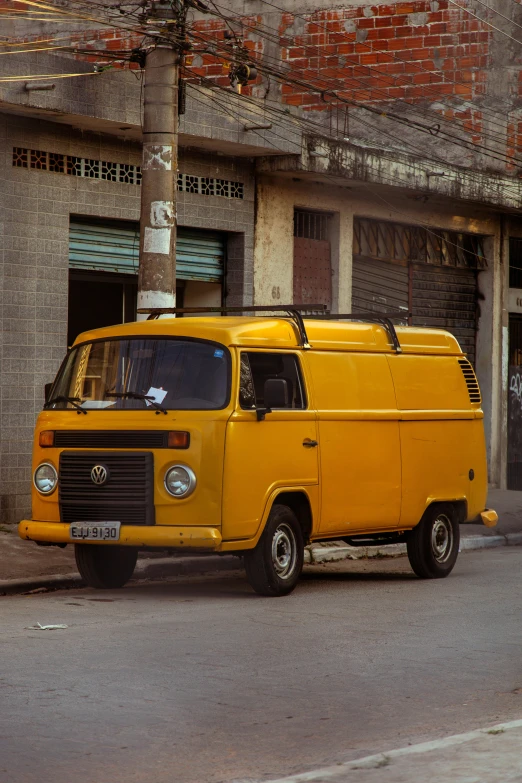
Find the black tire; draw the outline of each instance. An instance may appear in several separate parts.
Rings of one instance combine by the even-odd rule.
[[[304,542],[301,528],[293,511],[288,506],[276,504],[272,508],[265,529],[255,549],[245,552],[244,559],[247,579],[252,588],[260,595],[273,597],[284,596],[293,591],[299,579],[302,570],[304,558]]]
[[[428,579],[443,578],[450,574],[456,562],[458,556],[460,539],[460,529],[455,508],[450,504],[434,504],[426,510],[419,524],[409,533],[407,541],[407,551],[410,565],[417,576]]]
[[[100,589],[111,589],[123,587],[132,576],[137,560],[138,550],[132,547],[79,544],[75,544],[75,557],[78,570],[82,578],[89,587]]]

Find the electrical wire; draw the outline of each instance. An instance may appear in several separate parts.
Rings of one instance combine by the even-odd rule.
[[[239,95],[231,90],[217,86],[208,79],[208,82],[211,88],[218,89],[226,93],[227,97],[234,97],[240,100],[246,101],[250,100],[258,109],[259,107],[252,98],[250,99],[243,95]],[[274,107],[272,110],[268,109],[267,113],[273,116],[278,114],[282,121],[288,121],[289,115]],[[520,191],[504,188],[504,192],[509,195],[515,200],[520,200]],[[379,150],[379,157],[386,159],[395,164],[396,158],[392,157],[383,150]],[[473,172],[467,171],[462,173],[472,181],[479,182]],[[428,157],[424,154],[421,158],[426,162],[434,162],[440,165],[440,159],[436,160]],[[393,184],[398,184],[404,187],[409,187],[408,181],[397,179]],[[301,128],[310,129],[303,126],[301,118],[292,117],[296,122],[293,124],[300,124]],[[341,140],[346,141],[340,134],[331,138],[337,141]],[[404,162],[405,165],[415,170],[415,163],[408,163]],[[253,117],[249,116],[245,121],[251,121]],[[272,134],[278,136],[278,134],[271,130]],[[313,128],[314,132],[317,133],[317,128]],[[298,149],[302,152],[300,144]],[[279,137],[284,140],[286,137]],[[421,150],[417,151],[422,154]],[[280,149],[278,151],[285,151]]]
[[[497,121],[497,115],[482,107],[473,106],[473,110],[481,113],[485,118],[489,118],[489,122],[498,127],[502,135],[501,137],[496,132],[486,131],[481,127],[481,135],[496,139],[502,143],[505,143],[505,128],[504,124]],[[452,121],[440,113],[433,112],[413,103],[400,98],[394,98],[394,104],[401,104],[407,106],[415,112],[424,116],[431,116],[437,121],[453,125]],[[367,70],[370,78],[378,74],[396,83],[399,79],[412,79],[412,75],[400,75],[392,76],[382,71],[377,67],[368,65],[360,64],[358,60],[353,60],[347,55],[343,54],[344,58],[358,68],[363,68]],[[281,39],[285,40],[285,36],[282,36],[278,30],[265,24],[262,27],[271,31],[267,36],[260,30],[259,25],[253,26],[243,23],[242,24],[249,29],[252,33],[261,37],[266,37],[281,46]],[[390,102],[390,96],[381,88],[376,88],[368,84],[364,77],[360,77],[350,74],[349,78],[361,84],[363,89],[372,93],[379,92],[383,93],[383,103]],[[301,42],[297,43],[294,38],[293,44],[308,51],[313,51],[315,57],[318,57],[318,49]],[[437,101],[441,103],[453,112],[459,112],[459,109],[449,104],[442,99],[439,92],[437,92]],[[228,26],[234,20],[217,11],[216,15],[224,21]],[[392,53],[373,50],[387,56],[392,57]],[[323,26],[323,28],[328,35],[333,34],[330,30]],[[220,7],[218,3],[212,0],[212,4],[217,8]],[[411,81],[403,85],[403,87],[411,86]],[[321,26],[318,22],[313,21],[314,26]],[[406,61],[396,57],[403,65]],[[436,72],[430,71],[426,72],[437,76]],[[272,3],[267,3],[268,5],[279,8]],[[339,68],[333,68],[334,71],[339,72]],[[305,19],[302,15],[293,15]],[[464,84],[466,83],[452,82],[454,84]],[[470,84],[466,84],[465,87],[470,88]],[[335,32],[336,37],[341,33]],[[422,87],[423,91],[428,85]],[[471,110],[468,102],[467,108]],[[332,70],[331,66],[327,70]],[[437,90],[434,86],[432,89]]]
[[[59,74],[54,73],[52,74],[44,74],[36,75],[32,74],[23,76],[15,75],[17,76],[0,76],[0,82],[36,81],[39,81],[47,79],[51,80],[87,76],[93,76],[101,75],[96,70],[91,72]]]
[[[500,28],[486,21],[479,16],[475,14],[470,10],[456,2],[456,0],[448,0],[450,3],[492,29],[500,33],[507,38],[519,44],[522,44],[522,39],[515,38],[504,31]],[[517,27],[521,27],[518,24]]]
[[[376,48],[373,44],[365,41],[357,41],[357,45],[367,48],[372,52],[388,57],[404,65],[414,65],[421,72],[427,73],[443,79],[447,83],[456,86],[462,86],[469,87],[469,84],[451,79],[442,72],[424,68],[419,62],[415,61],[404,60],[393,52]],[[329,28],[317,20],[309,19],[316,12],[311,12],[307,17],[304,13],[289,12],[285,9],[268,0],[260,0],[263,4],[274,8],[286,14],[290,13],[295,18],[299,18],[320,28],[327,34],[331,34]],[[512,107],[512,103],[505,99],[495,98],[499,103],[503,103],[507,106]],[[344,36],[346,41],[352,43],[345,34],[339,33]],[[421,85],[423,90],[427,89],[430,85]],[[517,3],[517,0],[512,1]]]
[[[446,83],[457,86],[463,86],[470,90],[470,84],[449,79],[443,72],[438,72],[427,69],[422,66],[416,61],[408,61],[404,60],[388,50],[381,50],[366,42],[361,41],[356,43],[370,49],[370,51],[392,59],[404,65],[413,65],[421,71],[429,74]],[[352,61],[355,67],[362,68],[366,68],[371,75],[377,73],[385,78],[398,79],[406,79],[410,80],[414,77],[406,74],[393,77],[374,66],[360,64],[358,60]],[[299,18],[321,29],[329,36],[333,34],[331,30],[319,21],[310,19],[311,13],[308,17],[302,14],[292,12],[293,18]],[[440,94],[440,90],[436,86],[422,85],[421,88],[424,92],[428,89],[434,91],[434,98],[440,103],[448,107],[452,111],[459,111],[455,107],[447,103]],[[275,37],[275,40],[280,46],[282,38],[284,41],[287,37],[278,30],[263,23],[264,27],[270,30]],[[486,107],[482,106],[474,108],[479,111],[486,117],[497,118],[497,115]],[[261,0],[264,4],[274,8],[284,13],[289,13],[287,10],[267,0]],[[242,24],[250,29],[252,33],[260,35],[258,26],[247,25],[243,21]],[[336,36],[342,35],[347,43],[355,43],[345,33],[335,31]],[[226,17],[218,10],[217,15],[228,21],[237,21]],[[305,44],[297,43],[294,38],[294,45],[299,47],[310,48]],[[513,110],[512,104],[507,101],[500,99],[500,102],[504,103]],[[216,0],[212,0],[212,4],[217,8],[225,8],[217,3]],[[490,119],[491,122],[504,130],[502,124]],[[414,82],[408,81],[403,87],[411,86]],[[395,98],[393,103],[404,102],[399,98]],[[365,89],[376,90],[366,84],[364,84]],[[441,114],[435,114],[440,119],[445,119]],[[385,95],[385,100],[390,101],[389,97]],[[342,54],[346,58],[349,56]],[[444,121],[451,122],[449,119]]]
[[[478,146],[490,152],[490,158],[493,151],[493,155],[497,160],[501,160],[505,163],[504,159],[499,157],[497,153],[484,145],[479,145],[475,142],[463,140],[459,137],[454,137],[454,133],[449,134],[446,131],[442,131],[447,138],[455,140],[457,138],[459,145],[464,146],[468,151],[471,150],[476,152]],[[497,134],[485,131],[481,127],[480,135],[484,137],[493,139],[505,145],[505,134],[501,137]],[[414,111],[423,115],[426,116],[426,111],[414,105],[407,102],[404,104]],[[438,114],[433,115],[440,122],[445,122],[453,127],[453,123],[448,119]],[[325,88],[320,90],[322,93],[329,91],[330,84],[323,81]],[[354,102],[354,106],[356,104],[368,111],[371,111],[371,108],[364,104]],[[378,110],[378,113],[382,116],[386,116],[391,117],[390,112],[386,112],[382,110]],[[365,82],[363,82],[364,89],[371,91],[374,89]],[[505,127],[498,124],[505,133]],[[290,84],[292,80],[287,76],[287,80]],[[255,58],[252,58],[256,60],[256,64],[259,64],[259,60]],[[265,61],[267,58],[266,53],[263,57]],[[360,82],[357,78],[352,76],[352,78]],[[432,129],[423,129],[428,130],[432,134]],[[401,116],[400,121],[405,120]],[[388,96],[385,96],[389,100]]]
[[[481,0],[474,0],[474,2],[482,6],[488,10],[498,15],[502,18],[506,20],[511,24],[517,28],[522,29],[522,25],[519,24],[513,20],[506,16],[496,9]],[[517,5],[520,6],[520,5],[517,1]]]
[[[385,203],[395,213],[405,218],[409,224],[414,224],[425,229],[426,232],[440,240],[440,229],[437,231],[429,224],[412,217],[411,214],[403,212],[388,201],[380,194],[372,190],[364,181],[356,184],[363,186],[374,198],[377,197]],[[336,187],[342,187],[337,178],[325,172],[320,175],[333,182]],[[368,167],[372,169],[382,177],[382,173],[375,167],[368,163]],[[227,114],[227,107],[216,101],[215,103]],[[446,239],[446,243],[460,250],[460,246]],[[388,178],[390,184],[396,186],[395,178]],[[206,107],[207,102],[194,100]],[[281,153],[287,151],[276,147]],[[300,145],[294,143],[299,149],[301,151]],[[406,182],[399,183],[404,187]],[[200,92],[196,87],[192,86],[196,91]],[[485,257],[487,264],[489,260]],[[462,233],[471,233],[469,232],[459,232]]]
[[[446,131],[438,130],[435,135],[432,129],[422,123],[394,113],[363,104],[352,99],[345,98],[327,87],[323,88],[319,85],[299,79],[295,79],[275,68],[266,67],[263,61],[255,60],[258,71],[268,73],[283,83],[294,85],[312,92],[323,94],[327,93],[338,101],[343,104],[361,109],[367,112],[393,121],[430,135],[444,136],[444,140],[464,149],[468,152],[476,152],[479,148],[484,156],[504,164],[509,160],[522,164],[522,160],[508,154],[497,154],[488,147],[469,141],[464,140]],[[229,50],[223,46],[224,52],[220,56],[224,59],[233,59]],[[196,40],[204,41],[206,39],[192,33]],[[409,141],[402,139],[400,143],[412,146]],[[439,163],[446,163],[445,159],[439,159]],[[387,133],[379,129],[379,133]],[[216,48],[220,45],[214,42]]]

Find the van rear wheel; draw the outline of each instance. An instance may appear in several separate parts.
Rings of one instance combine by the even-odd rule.
[[[294,512],[288,506],[277,504],[272,507],[264,532],[255,549],[247,551],[244,556],[245,567],[247,579],[252,588],[260,595],[275,597],[287,595],[295,588],[303,567],[304,555],[304,543],[301,528]]]
[[[426,510],[420,523],[409,533],[407,541],[407,551],[410,564],[414,572],[421,578],[443,578],[449,575],[455,565],[458,555],[460,539],[460,529],[455,510],[451,504],[435,504]]]
[[[75,544],[75,557],[78,570],[82,578],[89,587],[100,589],[111,589],[123,587],[132,576],[137,560],[138,550],[132,547],[80,544]]]

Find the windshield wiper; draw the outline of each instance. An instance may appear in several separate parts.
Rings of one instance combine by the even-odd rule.
[[[125,398],[145,401],[150,403],[151,406],[156,409],[157,412],[161,412],[167,415],[167,410],[159,403],[155,400],[153,396],[133,391],[119,392],[111,392],[107,391],[105,394],[106,397]]]
[[[82,402],[81,398],[77,397],[71,397],[64,395],[58,395],[45,403],[44,408],[49,408],[52,404],[60,402],[67,402],[71,404],[77,411],[87,415],[87,410],[83,408],[76,403]]]

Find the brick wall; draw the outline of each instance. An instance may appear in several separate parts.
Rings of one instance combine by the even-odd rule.
[[[522,123],[515,119],[508,128],[508,111],[517,114],[522,90],[521,59],[514,43],[487,24],[502,25],[502,20],[491,11],[482,11],[485,20],[474,19],[465,8],[477,14],[476,6],[457,7],[446,0],[379,4],[358,4],[343,8],[323,8],[297,16],[287,13],[243,17],[238,25],[254,58],[268,56],[270,66],[277,58],[286,78],[279,88],[282,103],[296,108],[302,116],[321,123],[327,130],[344,129],[344,134],[371,138],[376,127],[388,147],[391,140],[399,144],[413,136],[421,151],[425,144],[444,156],[449,151],[452,161],[483,167],[484,161],[474,160],[457,148],[445,146],[412,126],[404,131],[392,119],[382,120],[360,109],[360,105],[398,113],[436,129],[438,117],[450,122],[442,126],[471,144],[478,155],[483,144],[498,156],[513,155],[522,157]],[[189,58],[193,75],[212,79],[223,87],[228,85],[229,66],[224,55],[227,44],[224,34],[227,26],[219,20],[203,20],[197,24],[198,33],[217,41],[218,56],[194,53]],[[511,162],[494,160],[486,155],[485,166],[512,171],[519,166]],[[244,92],[263,95],[259,87],[249,85]],[[507,34],[516,35],[514,24],[504,23]],[[267,35],[277,37],[277,53],[273,41],[267,42]],[[267,84],[267,77],[259,76],[257,82]],[[350,127],[353,116],[360,120]]]

